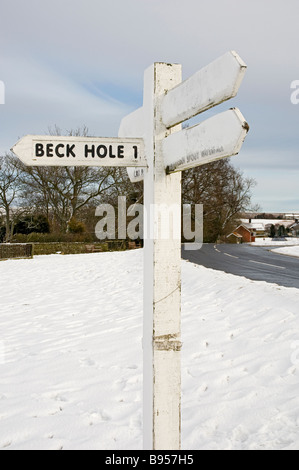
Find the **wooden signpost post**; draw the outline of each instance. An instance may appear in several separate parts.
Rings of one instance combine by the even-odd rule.
[[[144,201],[146,218],[145,227],[159,223],[154,211],[162,205],[167,208],[176,205],[181,205],[181,171],[237,154],[240,150],[249,128],[239,109],[233,109],[215,116],[190,129],[182,130],[180,123],[235,96],[244,77],[246,66],[236,52],[229,52],[182,83],[182,70],[180,65],[156,63],[145,72],[143,107],[123,119],[120,126],[118,139],[27,136],[12,149],[28,165],[45,165],[126,166],[132,182],[144,180]],[[144,302],[143,347],[144,361],[143,408],[144,450],[179,450],[181,444],[181,243],[170,229],[169,240],[145,236],[144,257]],[[154,229],[149,233],[157,233]]]

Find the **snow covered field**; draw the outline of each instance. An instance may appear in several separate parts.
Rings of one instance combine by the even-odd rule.
[[[130,252],[61,256],[41,256],[30,260],[0,262],[0,449],[142,449],[142,250]],[[183,261],[182,310],[183,349],[182,356],[182,449],[299,449],[299,320],[298,316],[299,290],[280,287],[214,271]]]

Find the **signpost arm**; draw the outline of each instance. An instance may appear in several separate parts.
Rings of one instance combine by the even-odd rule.
[[[144,282],[144,331],[143,335],[144,363],[144,449],[164,449],[175,450],[180,449],[181,417],[181,376],[180,353],[181,346],[180,335],[181,285],[181,249],[180,236],[175,238],[171,232],[168,240],[157,236],[158,224],[158,211],[162,204],[166,211],[175,205],[181,208],[181,174],[166,175],[162,150],[162,140],[173,131],[180,130],[181,126],[171,131],[167,130],[162,121],[160,105],[165,92],[181,82],[181,66],[157,63],[145,72],[144,96],[145,126],[145,150],[149,167],[145,174],[144,185],[145,215]],[[179,215],[177,224],[181,224]]]
[[[191,118],[217,105],[234,97],[237,93],[244,77],[247,66],[238,54],[234,51],[230,51],[207,66],[185,81],[165,96],[161,108],[164,125],[168,128]]]

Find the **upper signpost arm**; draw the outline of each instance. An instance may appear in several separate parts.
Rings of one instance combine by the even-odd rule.
[[[234,97],[237,93],[244,77],[247,66],[238,54],[234,51],[230,51],[213,62],[167,93],[163,99],[162,108],[162,118],[165,125],[168,128],[172,127],[189,119],[217,105]]]

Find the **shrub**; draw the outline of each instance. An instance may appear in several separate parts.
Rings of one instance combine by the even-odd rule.
[[[73,217],[70,221],[68,225],[68,229],[70,233],[75,234],[81,234],[85,232],[86,232],[86,228],[84,224]]]
[[[64,234],[66,233],[52,233],[46,234],[32,233],[28,235],[22,234],[18,234],[14,235],[13,242],[24,243],[77,243],[75,242],[86,243],[84,242],[90,243],[95,241],[95,235],[90,233],[76,234],[70,233]]]

